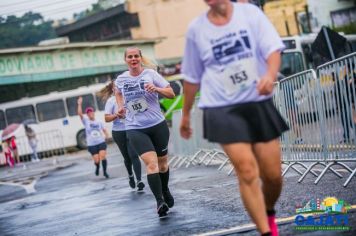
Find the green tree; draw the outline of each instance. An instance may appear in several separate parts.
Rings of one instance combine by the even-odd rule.
[[[81,13],[74,13],[73,16],[74,19],[79,20],[81,19],[97,13],[104,10],[104,8],[100,5],[102,4],[96,3],[95,3],[91,5],[91,9],[89,8],[85,10],[80,12]]]
[[[356,34],[356,24],[354,23],[350,23],[352,24],[341,26],[343,27],[337,27],[333,28],[334,30],[338,32],[342,32],[346,34]]]
[[[12,15],[5,17],[0,17],[0,49],[5,48],[9,48],[29,46],[37,45],[39,41],[56,37],[55,31],[52,26],[52,21],[45,21],[40,13],[26,12],[23,16],[19,17]]]

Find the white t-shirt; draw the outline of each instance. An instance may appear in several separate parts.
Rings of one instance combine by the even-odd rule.
[[[103,128],[104,130],[104,126],[103,122],[95,120],[93,121],[88,118],[85,115],[82,120],[83,125],[85,126],[86,136],[87,145],[90,146],[94,146],[99,144],[105,142],[105,138],[102,132]]]
[[[112,115],[117,113],[118,109],[118,107],[115,96],[111,96],[106,102],[105,107],[105,114],[107,114]],[[116,118],[113,122],[112,130],[115,131],[124,131],[125,129],[125,124],[123,119]]]
[[[207,12],[198,17],[190,24],[186,38],[186,43],[182,66],[182,72],[189,83],[200,84],[201,95],[199,103],[199,107],[203,108],[212,107],[221,107],[241,103],[260,101],[264,100],[272,96],[259,95],[256,88],[257,82],[267,71],[267,66],[266,61],[270,53],[284,49],[284,44],[273,26],[259,8],[251,4],[241,3],[233,3],[233,14],[231,20],[226,24],[221,26],[217,26],[211,23],[207,16]]]
[[[150,69],[145,69],[140,75],[136,76],[131,76],[128,71],[121,74],[116,78],[115,84],[117,88],[122,94],[124,98],[125,104],[127,110],[125,124],[126,130],[135,129],[141,129],[151,127],[161,122],[165,119],[161,111],[159,102],[158,93],[148,93],[144,88],[145,84],[149,83],[153,84],[157,87],[164,88],[170,84],[163,77],[154,70]]]

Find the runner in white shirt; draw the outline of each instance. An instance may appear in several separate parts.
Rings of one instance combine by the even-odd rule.
[[[164,117],[160,109],[158,94],[167,98],[174,98],[175,94],[167,81],[153,69],[147,69],[143,67],[143,57],[140,49],[135,47],[131,47],[126,49],[124,57],[125,61],[128,66],[128,70],[117,77],[115,84],[117,89],[116,94],[116,99],[119,106],[118,116],[125,117],[125,121],[126,133],[130,144],[146,165],[147,180],[151,190],[155,197],[157,204],[157,212],[160,218],[166,216],[168,211],[174,204],[174,199],[168,186],[169,178],[168,153],[169,129]]]
[[[77,107],[77,112],[80,117],[85,128],[86,134],[86,138],[88,149],[92,156],[94,163],[96,167],[95,173],[98,177],[100,166],[100,161],[102,162],[103,170],[103,174],[106,178],[110,178],[107,172],[106,150],[107,146],[105,141],[108,137],[108,134],[104,126],[103,122],[95,120],[94,108],[90,107],[86,108],[85,112],[87,116],[84,116],[82,110],[82,97],[79,97],[77,101],[78,106]]]
[[[106,101],[105,106],[105,122],[112,122],[112,135],[113,139],[117,145],[124,159],[124,163],[129,177],[129,184],[132,189],[136,187],[133,171],[134,170],[137,182],[137,191],[142,191],[145,186],[141,179],[141,163],[139,157],[129,144],[126,133],[126,129],[124,119],[118,118],[118,113],[117,113],[119,109],[114,94],[114,81],[112,81],[96,94],[104,101]]]
[[[233,3],[229,0],[205,0],[210,9],[192,22],[186,35],[186,46],[183,59],[182,70],[185,77],[184,88],[184,100],[183,115],[181,123],[181,135],[185,138],[191,137],[190,114],[195,95],[199,88],[201,93],[199,107],[203,109],[204,137],[210,141],[219,143],[234,165],[240,188],[241,196],[246,209],[262,235],[279,235],[276,227],[274,206],[280,194],[282,185],[279,137],[288,127],[272,103],[272,96],[274,84],[280,65],[280,52],[284,46],[274,27],[260,9],[252,4],[244,3]],[[262,189],[260,183],[260,177],[263,184]]]

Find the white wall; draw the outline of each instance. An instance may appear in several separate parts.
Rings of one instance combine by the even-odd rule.
[[[315,17],[317,21],[317,28],[313,29],[314,32],[318,32],[321,26],[325,25],[328,26],[332,26],[332,20],[331,22],[330,12],[333,11],[348,8],[354,6],[354,1],[352,0],[347,1],[331,0],[307,0],[307,3],[309,7],[309,12],[311,12],[314,19]]]

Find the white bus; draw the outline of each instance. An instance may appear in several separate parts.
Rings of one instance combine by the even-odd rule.
[[[282,62],[280,71],[282,75],[286,77],[309,69],[316,69],[316,66],[322,64],[315,55],[311,48],[311,44],[313,43],[317,36],[317,34],[309,34],[307,35],[295,36],[287,37],[283,37],[282,40],[286,47],[282,54]],[[347,54],[351,53],[356,51],[356,34],[349,35],[342,35],[347,39],[348,43]]]
[[[96,93],[106,85],[104,84],[98,84],[61,92],[54,92],[44,95],[27,98],[23,98],[19,100],[0,104],[0,135],[6,126],[13,123],[29,123],[29,126],[38,134],[44,134],[43,137],[50,131],[60,131],[63,138],[62,146],[67,147],[76,146],[80,148],[85,148],[86,146],[84,126],[83,126],[77,113],[77,98],[82,95],[83,99],[83,110],[89,106],[93,107],[95,110],[96,119],[100,120],[104,122],[108,130],[111,130],[111,123],[105,123],[104,121],[104,110],[105,102],[96,96]],[[16,133],[15,137],[24,137],[25,135],[23,125]],[[20,151],[19,149],[20,155],[26,155],[30,153],[30,151]],[[39,151],[42,151],[48,149],[44,143]],[[29,150],[27,148],[22,150]]]

